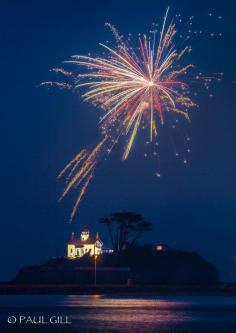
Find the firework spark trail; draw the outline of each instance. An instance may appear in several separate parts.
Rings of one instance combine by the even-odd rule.
[[[96,57],[81,55],[72,56],[68,63],[85,68],[87,72],[77,74],[59,67],[51,70],[67,77],[73,77],[73,85],[65,82],[45,82],[41,85],[56,86],[67,89],[87,89],[82,95],[83,100],[101,108],[104,113],[101,117],[99,123],[102,135],[100,142],[91,149],[84,149],[73,159],[66,166],[57,178],[67,175],[65,188],[61,196],[60,201],[74,188],[79,188],[79,193],[71,214],[71,221],[77,210],[79,204],[95,172],[98,162],[103,157],[110,152],[123,136],[127,138],[122,157],[123,161],[128,158],[142,122],[148,125],[150,142],[156,141],[159,127],[165,124],[166,114],[178,115],[190,121],[188,111],[197,106],[190,96],[189,78],[186,74],[195,67],[192,63],[181,65],[182,58],[191,51],[191,46],[184,46],[181,50],[177,49],[174,39],[178,37],[176,26],[173,20],[168,26],[168,8],[166,12],[158,39],[156,30],[149,35],[139,35],[137,48],[130,47],[129,42],[124,39],[113,25],[106,23],[114,35],[116,46],[112,47],[104,44],[100,44],[106,55],[102,57]],[[203,82],[206,88],[213,78],[200,75],[193,78],[199,82]]]
[[[87,154],[85,149],[83,149],[80,153],[75,156],[75,158],[70,161],[60,173],[57,178],[60,179],[72,165],[73,165],[77,165],[81,160],[85,158],[86,154]],[[72,171],[74,168],[74,166],[73,166]]]
[[[49,70],[52,72],[54,72],[58,74],[61,74],[68,77],[73,75],[73,73],[65,70],[64,68],[53,68]]]
[[[41,82],[40,86],[55,87],[61,89],[66,89],[70,90],[74,87],[72,85],[64,82],[56,82],[46,81],[42,83]]]
[[[76,213],[77,209],[84,194],[93,176],[93,173],[91,173],[84,184],[80,192],[79,193],[78,197],[74,206],[72,210],[70,218],[70,221],[71,223]]]
[[[94,175],[94,172],[98,162],[98,157],[104,144],[107,140],[107,135],[89,152],[84,149],[72,160],[68,163],[58,176],[58,179],[64,176],[68,173],[67,178],[68,182],[59,200],[60,202],[68,193],[72,187],[77,188],[82,184],[83,184],[80,190],[76,201],[71,213],[70,222],[71,222],[75,214],[79,204],[91,180]]]

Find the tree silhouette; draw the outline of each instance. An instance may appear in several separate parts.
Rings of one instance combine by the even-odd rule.
[[[112,213],[110,217],[105,216],[100,219],[99,222],[106,225],[111,242],[112,246],[115,251],[121,251],[128,248],[134,246],[137,241],[142,235],[144,233],[151,230],[151,222],[146,221],[141,214],[139,214],[132,212],[128,212],[125,211],[121,212],[116,212]]]
[[[113,249],[115,249],[115,246],[113,234],[112,230],[111,221],[108,217],[105,216],[101,218],[100,217],[99,222],[102,224],[106,225],[110,239]]]

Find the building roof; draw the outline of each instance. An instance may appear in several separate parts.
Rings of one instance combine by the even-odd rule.
[[[86,227],[85,226],[82,230],[82,232],[90,232],[90,230]]]
[[[83,245],[79,244],[78,244],[76,240],[72,240],[68,242],[68,245],[75,245],[77,249],[78,248],[83,248]]]
[[[69,240],[68,244],[73,244],[78,247],[83,247],[83,245],[91,245],[96,243],[96,241],[100,241],[98,242],[102,243],[100,239],[95,237],[90,237],[90,238],[84,241],[83,241],[80,239],[73,239]]]

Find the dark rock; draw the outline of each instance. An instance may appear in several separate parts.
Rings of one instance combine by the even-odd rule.
[[[215,266],[207,261],[196,253],[176,250],[166,247],[162,251],[158,251],[150,246],[138,246],[134,248],[116,253],[106,254],[101,255],[97,260],[97,284],[125,284],[127,280],[131,278],[134,284],[186,285],[203,285],[216,284],[220,282],[219,274]],[[41,265],[26,267],[20,270],[13,282],[20,283],[40,283],[44,284],[51,283],[57,284],[68,283],[91,284],[94,283],[94,259],[88,256],[84,256],[83,258],[75,260],[70,260],[63,258],[49,259],[45,264]]]

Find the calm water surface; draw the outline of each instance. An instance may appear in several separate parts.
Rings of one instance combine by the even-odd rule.
[[[89,296],[72,295],[62,296],[43,296],[0,296],[0,332],[54,332],[103,333],[211,333],[236,333],[236,297],[164,297],[154,296],[150,297],[110,296],[103,295]],[[64,323],[67,317],[71,324],[61,323],[50,323],[50,318],[56,321],[59,315]],[[31,320],[39,320],[39,316],[44,317],[45,324],[31,323]],[[30,316],[30,320],[26,324],[25,320],[20,324],[20,316]],[[13,316],[17,322],[13,324],[8,323],[8,317]]]

